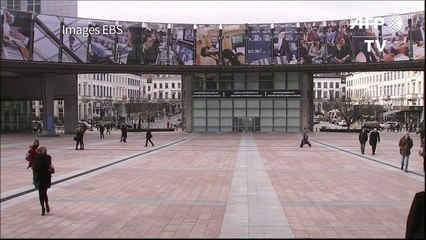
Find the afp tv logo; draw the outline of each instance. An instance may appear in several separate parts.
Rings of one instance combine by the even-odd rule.
[[[371,18],[373,17],[357,18],[350,22],[350,28],[351,30],[357,27],[360,29],[366,28],[366,29],[371,27],[374,29],[379,30],[379,26],[381,27],[385,26],[394,31],[399,33],[401,31],[403,23],[401,16],[393,13],[385,17],[381,17]],[[367,51],[371,53],[372,44],[376,44],[380,52],[383,52],[387,43],[386,39],[381,42],[381,44],[379,40],[363,40],[367,45]]]

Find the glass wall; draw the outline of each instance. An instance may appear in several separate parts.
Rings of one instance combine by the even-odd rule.
[[[1,101],[1,109],[0,113],[1,121],[1,132],[15,132],[29,130],[27,131],[31,131],[32,109],[31,101]]]
[[[193,94],[193,132],[239,132],[243,131],[252,132],[260,131],[265,132],[298,132],[301,128],[301,95],[302,81],[304,74],[293,72],[279,72],[275,73],[243,73],[195,74],[192,82]],[[298,94],[289,95],[283,94],[287,92],[294,92]]]

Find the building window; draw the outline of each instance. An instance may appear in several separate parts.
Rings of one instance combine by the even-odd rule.
[[[21,10],[21,0],[7,0],[7,8],[10,9],[11,9],[19,11]]]
[[[322,91],[317,91],[317,98],[319,99],[323,98],[321,96]]]
[[[154,87],[152,88],[157,89],[157,85],[158,84],[154,83]]]
[[[333,82],[330,82],[330,88],[335,88],[332,86],[334,86]]]
[[[165,89],[168,89],[168,83],[165,83]]]
[[[27,8],[28,12],[42,13],[41,12],[41,0],[27,0]]]
[[[339,88],[339,83],[337,81],[335,84],[335,88],[339,89],[337,88]]]
[[[328,98],[328,91],[324,91],[323,98]]]
[[[328,88],[327,82],[324,82],[324,88]]]
[[[321,82],[318,82],[317,84],[317,88],[321,88]]]
[[[161,83],[159,83],[159,88],[162,89],[163,88],[163,84]]]
[[[174,90],[175,86],[175,83],[172,83],[172,87]]]

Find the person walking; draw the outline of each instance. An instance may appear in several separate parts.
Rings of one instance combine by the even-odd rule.
[[[50,171],[51,161],[51,155],[47,154],[47,150],[45,146],[39,146],[36,150],[38,154],[35,159],[34,163],[33,168],[36,173],[36,180],[35,185],[38,190],[39,194],[39,198],[40,204],[42,208],[42,212],[41,215],[44,216],[46,212],[49,213],[50,209],[48,201],[47,189],[51,187],[51,175]]]
[[[153,137],[150,129],[148,129],[146,133],[146,143],[145,147],[149,146],[148,145],[148,141],[149,142],[153,145],[151,146],[154,147],[154,143],[151,141],[152,137]]]
[[[380,135],[378,131],[377,132],[377,128],[374,128],[372,132],[370,134],[369,139],[369,143],[372,147],[372,154],[375,155],[377,144],[378,143],[380,143]]]
[[[311,146],[311,144],[309,140],[307,139],[309,138],[307,132],[308,134],[308,129],[305,127],[303,131],[303,134],[302,139],[300,144],[300,148],[304,148],[302,147],[306,144],[308,144],[310,148]]]
[[[364,156],[365,152],[365,149],[366,143],[368,139],[368,135],[366,129],[364,128],[362,128],[362,130],[359,134],[359,139],[361,150],[361,152]]]
[[[80,127],[77,127],[75,131],[76,137],[76,145],[75,150],[78,150],[78,146],[80,146],[79,150],[84,150],[84,130],[82,126],[78,126]]]
[[[32,184],[35,185],[36,175],[36,173],[33,168],[34,161],[37,155],[38,155],[37,151],[36,151],[39,146],[39,141],[38,139],[34,139],[32,145],[29,146],[28,155],[28,159],[27,157],[28,164],[27,169],[31,168],[32,170],[33,179],[32,180]]]
[[[121,129],[121,137],[120,142],[126,142],[128,129],[127,128],[127,124],[122,124]]]
[[[110,132],[111,127],[111,123],[108,123],[106,127],[106,134],[111,134],[111,130]]]
[[[402,138],[401,138],[399,142],[400,154],[402,155],[401,162],[401,170],[405,170],[405,172],[408,172],[409,157],[410,157],[412,146],[413,148],[413,141],[410,136],[408,131]]]
[[[103,123],[101,123],[99,127],[100,134],[100,138],[103,139],[104,139],[104,135],[105,127]]]

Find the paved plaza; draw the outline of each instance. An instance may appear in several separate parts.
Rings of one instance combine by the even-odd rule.
[[[382,132],[376,155],[371,155],[371,147],[367,146],[366,154],[361,156],[357,133],[337,133],[309,132],[312,147],[299,148],[301,133],[219,133],[153,132],[154,147],[145,147],[145,133],[129,133],[127,143],[120,142],[120,131],[114,131],[100,140],[98,131],[88,131],[85,136],[85,150],[76,150],[72,135],[62,134],[57,137],[39,137],[31,133],[1,134],[1,238],[403,238],[405,234],[405,224],[414,193],[424,190],[423,158],[418,155],[420,144],[419,135],[411,134],[414,142],[408,173],[400,170],[399,138],[405,133]],[[42,217],[37,192],[32,185],[32,173],[24,158],[28,147],[36,137],[46,146],[56,168],[48,194],[51,212]]]

